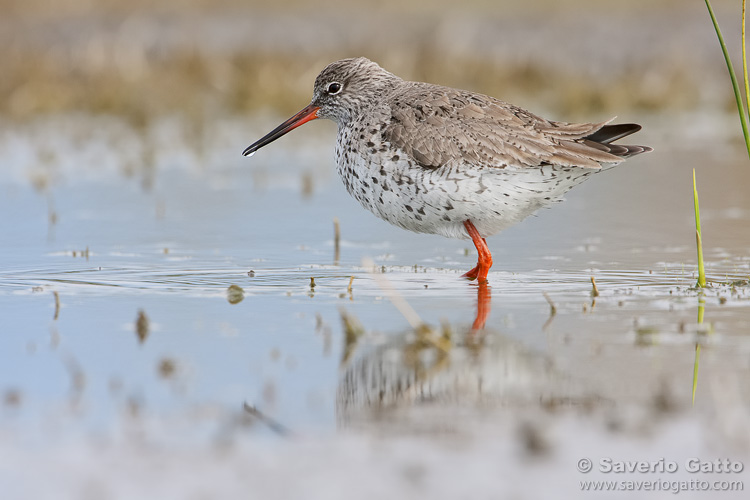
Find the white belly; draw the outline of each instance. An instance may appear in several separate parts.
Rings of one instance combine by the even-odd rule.
[[[337,147],[337,170],[350,194],[375,215],[397,226],[414,232],[436,234],[452,238],[468,239],[463,223],[469,219],[483,237],[491,236],[521,221],[542,207],[561,199],[562,195],[597,170],[583,168],[546,166],[532,169],[508,168],[479,168],[467,165],[426,169],[406,159],[405,155],[393,154],[362,154]]]

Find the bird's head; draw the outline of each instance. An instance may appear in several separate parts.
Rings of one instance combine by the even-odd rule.
[[[251,155],[259,149],[306,122],[319,118],[331,119],[341,125],[354,119],[376,103],[397,85],[400,79],[368,59],[361,57],[340,60],[328,65],[315,79],[312,102],[306,107],[250,146],[242,154],[246,156]]]

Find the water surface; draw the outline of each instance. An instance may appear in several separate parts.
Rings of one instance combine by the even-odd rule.
[[[660,452],[678,457],[704,449],[703,426],[709,421],[717,444],[748,444],[736,427],[748,414],[747,380],[750,324],[750,196],[750,173],[737,147],[718,157],[700,144],[678,149],[647,128],[640,139],[657,150],[595,177],[569,193],[567,200],[488,241],[496,262],[490,275],[490,311],[484,332],[471,332],[480,288],[459,278],[476,260],[470,243],[407,233],[375,218],[349,197],[333,171],[333,130],[325,125],[284,139],[249,159],[239,156],[248,139],[266,128],[266,123],[216,123],[204,142],[213,146],[197,151],[188,145],[178,122],[167,122],[148,133],[149,153],[139,136],[110,123],[72,119],[5,131],[0,142],[7,165],[0,178],[1,247],[0,296],[4,335],[0,336],[0,385],[5,401],[0,424],[2,440],[26,460],[35,461],[34,449],[62,458],[73,452],[94,459],[86,443],[93,438],[111,446],[136,440],[167,446],[191,446],[206,453],[233,442],[242,458],[248,451],[239,444],[272,439],[268,454],[279,459],[301,452],[288,439],[314,454],[325,448],[335,462],[358,449],[371,450],[370,436],[389,435],[395,456],[414,457],[413,447],[440,456],[445,450],[413,438],[424,435],[463,442],[467,467],[499,454],[506,465],[521,456],[558,450],[555,459],[573,464],[572,455],[621,447],[611,428],[638,430],[658,423],[665,412],[688,427],[676,435],[658,426]],[[691,174],[697,168],[707,269],[715,286],[701,293],[693,288],[696,278]],[[397,294],[433,331],[416,332],[391,301]],[[547,427],[585,435],[590,447],[563,437],[533,437]],[[69,133],[60,133],[45,147],[39,132],[64,122]],[[339,259],[335,260],[333,220],[338,218],[342,234]],[[701,346],[694,408],[692,404],[696,345]],[[516,447],[496,449],[510,435]],[[373,468],[383,464],[368,451]],[[150,457],[133,450],[134,461]],[[261,412],[250,416],[243,404]],[[396,294],[383,287],[384,277]]]

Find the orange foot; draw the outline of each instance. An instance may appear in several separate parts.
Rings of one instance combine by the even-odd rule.
[[[486,282],[489,270],[493,262],[491,254],[485,239],[481,237],[479,233],[471,221],[467,220],[464,225],[476,248],[478,253],[478,261],[476,267],[466,273],[462,276],[471,280],[478,279],[480,283]]]

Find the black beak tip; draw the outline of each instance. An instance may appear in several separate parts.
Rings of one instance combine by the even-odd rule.
[[[281,124],[263,137],[252,144],[243,151],[243,156],[251,156],[259,149],[273,142],[295,128],[311,120],[318,118],[317,112],[320,108],[311,104],[298,113]]]

